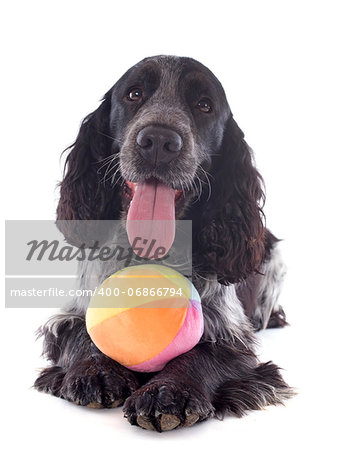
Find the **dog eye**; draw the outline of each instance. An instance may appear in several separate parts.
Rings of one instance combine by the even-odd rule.
[[[212,109],[211,102],[209,99],[201,99],[196,106],[196,108],[200,110],[202,112],[207,113],[211,112]]]
[[[134,88],[130,90],[127,96],[128,100],[133,101],[137,101],[141,100],[143,96],[143,92],[142,89],[138,88]]]

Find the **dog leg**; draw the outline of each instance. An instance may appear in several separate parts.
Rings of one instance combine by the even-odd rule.
[[[169,362],[166,367],[146,384],[135,392],[126,400],[123,410],[130,423],[146,429],[160,431],[168,431],[178,427],[190,426],[197,422],[201,422],[213,416],[222,417],[227,413],[241,416],[248,410],[260,409],[268,405],[281,403],[292,395],[292,390],[283,380],[276,366],[270,362],[265,364],[260,364],[254,354],[239,344],[235,347],[227,344],[202,343],[190,351]]]
[[[68,400],[76,404],[99,408],[109,408],[121,405],[128,396],[140,386],[140,382],[136,374],[101,353],[91,341],[85,327],[84,317],[65,312],[51,318],[44,327],[39,330],[39,335],[44,336],[43,353],[51,362],[52,366],[42,370],[34,385],[36,389]]]

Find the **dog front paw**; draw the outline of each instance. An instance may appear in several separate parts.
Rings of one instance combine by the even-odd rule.
[[[63,377],[58,396],[63,398],[76,404],[94,408],[112,408],[120,405],[139,387],[139,383],[134,373],[104,355],[100,355],[78,362],[69,368]]]
[[[42,370],[39,375],[34,384],[34,388],[38,390],[39,392],[43,392],[51,394],[55,396],[60,396],[60,389],[65,375],[65,371],[62,367],[58,366],[52,366]]]
[[[123,408],[126,417],[132,425],[137,425],[148,430],[165,431],[169,431],[181,426],[190,426],[198,422],[205,420],[214,415],[214,409],[212,405],[203,394],[194,387],[179,382],[173,381],[158,380],[149,383],[145,385],[132,394],[126,401]]]

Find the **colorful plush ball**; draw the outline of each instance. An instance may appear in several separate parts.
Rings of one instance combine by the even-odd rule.
[[[148,264],[124,268],[110,276],[97,289],[89,304],[86,316],[87,331],[95,345],[105,354],[121,364],[135,371],[146,372],[159,371],[173,358],[192,349],[199,341],[203,333],[203,317],[201,303],[198,292],[189,280],[173,269],[161,265]]]

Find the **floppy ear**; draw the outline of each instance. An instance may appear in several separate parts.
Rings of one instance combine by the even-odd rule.
[[[198,234],[199,253],[202,258],[201,265],[207,273],[216,272],[219,282],[226,284],[237,282],[246,278],[250,273],[258,271],[265,255],[265,227],[263,223],[264,217],[262,210],[265,197],[262,186],[264,181],[254,166],[251,150],[244,139],[244,135],[231,115],[226,124],[221,147],[221,153],[213,159],[211,197],[203,214],[202,227]]]
[[[100,171],[100,162],[111,155],[113,156],[113,147],[114,139],[109,128],[111,104],[111,90],[106,93],[100,106],[83,120],[75,143],[65,150],[70,150],[65,162],[64,177],[60,185],[60,198],[57,210],[57,223],[67,240],[71,241],[70,235],[72,230],[72,224],[63,221],[82,220],[117,219],[120,209],[119,205],[120,199],[116,188],[114,189],[111,184],[103,181],[104,175]]]
[[[104,97],[102,102],[98,109],[87,116],[82,123],[77,137],[75,143],[65,150],[70,150],[65,163],[64,177],[60,185],[60,198],[57,210],[57,220],[84,220],[107,219],[112,218],[114,193],[109,184],[102,183],[102,174],[99,173],[100,166],[99,162],[113,153],[112,147],[113,139],[110,135],[109,122],[111,103],[111,90]]]

